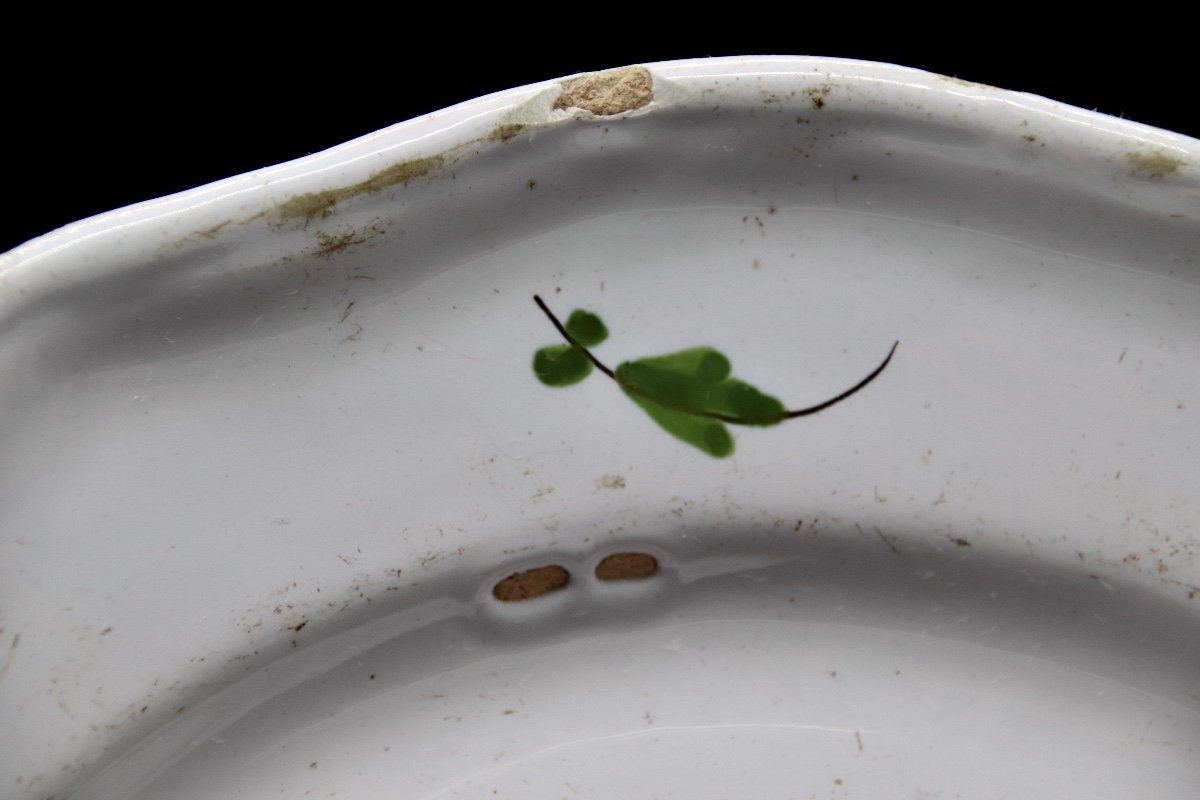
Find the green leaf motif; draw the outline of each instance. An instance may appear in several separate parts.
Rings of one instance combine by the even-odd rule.
[[[608,336],[608,331],[602,320],[595,314],[577,308],[572,312],[565,325],[566,330],[577,342],[585,347],[593,347],[605,341]]]
[[[761,392],[750,384],[730,376],[731,365],[727,356],[710,347],[699,347],[665,355],[624,362],[616,369],[616,377],[624,392],[633,399],[663,428],[682,440],[716,457],[724,457],[733,453],[733,440],[720,417],[744,424],[763,426],[776,425],[784,419],[785,408],[779,400]]]
[[[598,315],[581,309],[574,310],[563,325],[538,295],[533,299],[568,343],[543,347],[534,354],[533,369],[538,379],[547,386],[566,387],[583,381],[595,368],[614,381],[661,428],[682,441],[714,457],[723,458],[734,453],[734,440],[726,425],[731,424],[759,427],[774,426],[786,420],[816,413],[841,402],[871,383],[887,366],[899,343],[895,342],[884,361],[858,384],[823,403],[790,411],[778,399],[733,376],[730,359],[712,347],[697,347],[662,355],[623,362],[613,371],[590,351],[608,338],[608,330]]]
[[[581,350],[565,344],[543,347],[536,352],[533,361],[533,370],[539,380],[545,385],[555,387],[565,387],[578,383],[587,377],[592,371],[592,365]]]
[[[734,450],[734,441],[725,424],[719,421],[696,416],[686,412],[669,409],[631,391],[623,385],[622,390],[661,427],[670,434],[712,456],[720,459],[732,454]]]

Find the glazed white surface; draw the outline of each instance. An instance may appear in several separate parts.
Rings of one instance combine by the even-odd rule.
[[[883,65],[809,59],[743,59],[652,65],[654,102],[611,118],[553,109],[556,82],[481,99],[295,162],[73,225],[0,258],[0,717],[0,779],[20,797],[246,797],[338,793],[373,796],[561,795],[565,781],[589,796],[881,796],[1128,796],[1188,797],[1200,770],[1200,577],[1195,444],[1200,427],[1200,143],[1034,98]],[[864,392],[821,414],[768,429],[740,428],[733,457],[717,461],[666,434],[600,374],[566,390],[542,387],[528,368],[534,351],[559,339],[530,298],[539,292],[562,317],[578,306],[600,314],[612,334],[595,352],[612,363],[705,343],[730,356],[735,373],[796,407],[818,402],[855,383],[900,339],[894,363]],[[517,568],[568,563],[575,579],[565,593],[498,608],[489,586]],[[657,552],[665,572],[641,586],[602,587],[586,579],[598,555],[619,548]],[[411,178],[371,191],[345,191],[417,159]],[[294,213],[296,197],[325,190],[337,202],[318,213]]]

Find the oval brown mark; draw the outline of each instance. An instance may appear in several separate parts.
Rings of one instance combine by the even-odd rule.
[[[633,580],[647,578],[657,573],[659,566],[656,558],[650,554],[634,552],[623,552],[609,555],[602,559],[596,566],[595,575],[598,580],[605,581]]]
[[[496,583],[492,591],[493,597],[502,602],[520,601],[538,597],[565,588],[569,582],[571,576],[566,569],[558,565],[551,564],[526,570],[512,574]]]

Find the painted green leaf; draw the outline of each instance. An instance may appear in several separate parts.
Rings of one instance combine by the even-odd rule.
[[[707,385],[712,384],[729,377],[731,370],[730,360],[718,351],[710,347],[697,347],[661,356],[641,358],[622,364],[622,368],[658,374],[670,373],[663,378],[668,381],[677,378],[685,379]]]
[[[735,378],[727,378],[713,387],[708,400],[700,406],[704,410],[727,414],[740,418],[744,424],[765,427],[776,425],[783,421],[786,410],[782,402],[774,397],[763,393],[752,385]]]
[[[686,442],[714,456],[722,457],[733,452],[733,441],[723,422],[711,416],[718,415],[748,424],[763,426],[778,424],[784,419],[785,409],[779,400],[763,393],[744,381],[730,377],[731,365],[727,357],[710,347],[700,347],[665,355],[624,362],[616,370],[616,377],[623,390],[643,408],[664,429]]]
[[[581,309],[576,309],[570,315],[565,325],[566,329],[575,340],[585,347],[593,347],[605,341],[608,336],[608,331],[602,320],[596,315]]]
[[[623,391],[657,423],[670,434],[712,456],[722,458],[731,455],[734,450],[733,438],[726,427],[722,422],[666,408],[622,386]]]
[[[707,347],[687,350],[667,355],[624,362],[616,370],[616,379],[635,393],[668,408],[685,412],[715,414],[736,418],[744,424],[769,425],[779,424],[785,411],[783,404],[777,399],[761,392],[748,383],[729,376],[730,361],[718,351]]]
[[[582,351],[570,345],[563,344],[544,347],[536,352],[533,361],[533,370],[538,378],[543,384],[554,387],[564,387],[579,383],[592,372],[592,365]]]
[[[608,331],[599,316],[577,308],[563,325],[539,295],[534,295],[534,300],[568,344],[544,347],[536,352],[532,366],[540,382],[550,386],[568,386],[582,381],[594,367],[617,383],[619,388],[668,433],[716,458],[728,457],[734,450],[734,440],[726,426],[730,424],[765,427],[818,412],[843,401],[872,382],[888,365],[899,343],[895,342],[884,361],[857,385],[820,404],[788,412],[782,402],[732,375],[730,359],[712,347],[696,347],[667,354],[623,362],[613,371],[602,363],[589,349],[607,340]]]

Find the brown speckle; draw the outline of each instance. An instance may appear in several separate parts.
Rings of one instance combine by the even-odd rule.
[[[623,552],[609,555],[602,559],[595,568],[595,575],[598,580],[607,581],[633,580],[647,578],[657,573],[659,566],[656,558],[650,554],[635,552]]]
[[[506,142],[518,135],[524,130],[526,126],[522,124],[511,123],[498,125],[493,129],[488,138],[492,140]]]
[[[885,544],[893,554],[898,556],[902,554],[894,542],[877,527],[873,529],[877,535]]]
[[[297,195],[281,203],[278,208],[279,217],[284,220],[301,218],[307,221],[317,217],[328,216],[339,202],[364,194],[372,194],[393,186],[404,185],[443,166],[446,160],[442,155],[403,161],[372,174],[363,181],[346,186]]]
[[[963,538],[955,537],[948,537],[949,541],[950,541],[957,547],[971,547],[971,542]]]
[[[1137,151],[1126,153],[1126,158],[1129,166],[1134,173],[1143,173],[1154,179],[1161,179],[1168,175],[1173,173],[1186,164],[1184,159],[1163,149]]]
[[[309,764],[309,770],[313,770],[317,769],[318,764],[314,761]]]
[[[561,566],[553,564],[529,569],[510,575],[494,585],[492,595],[501,602],[510,602],[531,599],[565,588],[570,580],[569,572]]]
[[[606,489],[623,489],[627,486],[624,476],[613,474],[607,474],[595,479],[594,484],[597,490]]]
[[[299,632],[305,628],[307,624],[307,621],[302,621],[296,625],[289,628],[290,631]]]
[[[221,230],[233,222],[233,219],[227,219],[223,221],[203,230],[197,231],[197,234],[205,238],[214,239]]]
[[[385,232],[377,220],[358,229],[352,228],[337,232],[320,231],[316,235],[317,245],[313,252],[318,258],[329,258],[336,254],[366,242]]]
[[[532,179],[527,181],[527,188],[532,192],[537,186],[537,181]]]
[[[940,75],[934,75],[938,79],[958,85],[966,88],[979,89],[989,89],[994,88],[989,85],[971,81],[952,76]],[[1022,124],[1027,125],[1027,120]]]
[[[642,108],[653,100],[653,83],[651,73],[643,67],[628,67],[619,69],[577,76],[561,81],[562,91],[553,104],[553,109],[562,110],[578,108],[598,116],[609,116]]]

